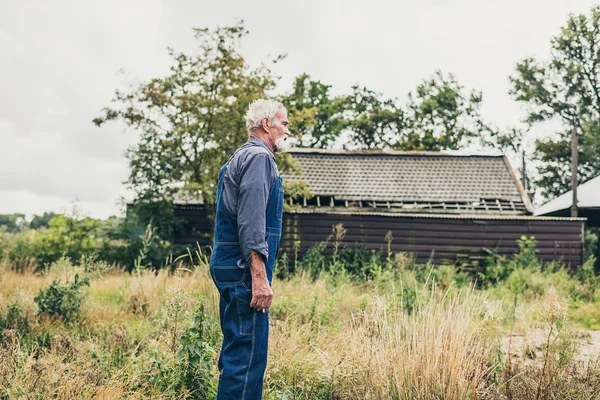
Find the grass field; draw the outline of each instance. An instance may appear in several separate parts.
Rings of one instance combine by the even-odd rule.
[[[367,280],[344,274],[323,273],[315,278],[301,272],[274,283],[275,300],[272,307],[269,362],[265,382],[265,399],[596,399],[600,384],[596,334],[589,329],[598,327],[598,307],[595,291],[559,269],[551,271],[517,270],[505,281],[487,289],[477,288],[451,266],[425,266],[384,270]],[[169,273],[165,271],[129,274],[99,262],[77,267],[63,259],[40,273],[33,273],[33,267],[18,268],[8,260],[0,264],[0,322],[2,329],[2,347],[0,351],[0,397],[5,398],[76,398],[81,399],[154,398],[214,398],[217,379],[216,360],[221,339],[218,324],[218,297],[204,261]],[[48,293],[53,281],[74,282],[75,275],[89,278],[89,286],[71,287],[72,296],[57,306]],[[40,289],[46,292],[46,312],[40,312]],[[60,316],[61,309],[73,308],[67,319]]]

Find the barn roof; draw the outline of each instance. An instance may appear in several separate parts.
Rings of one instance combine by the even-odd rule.
[[[579,209],[596,209],[600,208],[600,175],[581,184],[577,187],[577,196],[578,198],[577,205]],[[573,202],[571,190],[539,207],[535,212],[536,215],[545,215],[554,213],[565,210],[569,210],[571,207]]]
[[[433,152],[334,151],[307,149],[294,149],[290,154],[301,164],[302,176],[290,175],[284,177],[292,181],[305,180],[317,199],[304,201],[304,206],[316,205],[320,207],[369,207],[394,212],[503,214],[524,215],[533,211],[528,197],[524,192],[505,156],[464,156]]]

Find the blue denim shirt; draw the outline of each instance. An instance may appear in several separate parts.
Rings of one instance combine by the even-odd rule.
[[[248,141],[250,146],[236,153],[231,160],[223,178],[223,200],[226,212],[237,218],[238,232],[243,258],[247,265],[250,265],[251,250],[254,250],[261,254],[266,261],[268,254],[268,246],[266,240],[266,209],[270,191],[278,175],[278,172],[273,153],[265,142],[255,137],[250,137]]]

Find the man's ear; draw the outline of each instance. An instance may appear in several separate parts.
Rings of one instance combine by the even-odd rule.
[[[263,118],[261,122],[262,129],[266,132],[268,133],[269,123],[269,122],[268,118]]]

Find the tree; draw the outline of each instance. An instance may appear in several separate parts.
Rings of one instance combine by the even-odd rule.
[[[288,110],[288,115],[294,134],[298,136],[298,147],[327,148],[337,140],[349,123],[344,116],[346,108],[346,96],[331,96],[330,92],[331,86],[320,82],[311,80],[310,76],[304,73],[296,78],[292,92],[280,99]]]
[[[570,15],[566,24],[551,41],[551,57],[549,61],[539,61],[532,57],[525,59],[517,64],[516,73],[510,78],[512,85],[511,94],[518,101],[527,105],[527,115],[525,122],[531,125],[547,121],[559,121],[564,127],[557,138],[548,138],[536,141],[534,156],[544,163],[538,169],[540,176],[535,182],[545,197],[554,197],[571,189],[570,155],[571,129],[572,120],[576,119],[580,136],[578,182],[584,182],[600,173],[600,137],[598,125],[600,121],[600,7],[591,8],[590,16],[580,15]]]
[[[348,108],[350,115],[348,128],[351,133],[350,144],[363,148],[391,148],[402,150],[436,151],[461,148],[476,139],[481,139],[494,130],[484,123],[480,114],[482,96],[480,92],[474,91],[467,93],[451,74],[446,77],[441,71],[437,71],[434,75],[417,86],[416,91],[408,94],[408,103],[404,106],[398,106],[395,99],[384,99],[380,94],[366,88],[353,87],[353,93],[348,98]]]
[[[347,97],[347,108],[350,114],[348,127],[351,133],[350,140],[348,144],[352,147],[371,149],[389,148],[402,132],[405,123],[403,110],[397,106],[394,99],[383,99],[381,94],[375,92],[365,87],[360,87],[356,85],[352,87],[352,94]]]
[[[25,215],[20,213],[15,213],[13,214],[0,214],[0,227],[5,226],[7,232],[11,233],[15,233],[20,231],[26,226]]]
[[[251,101],[263,97],[275,87],[276,77],[266,64],[253,70],[238,51],[241,40],[248,34],[241,22],[231,27],[221,27],[214,30],[194,29],[195,36],[199,43],[199,52],[193,55],[182,53],[169,48],[169,53],[173,60],[169,75],[134,87],[128,92],[117,91],[111,107],[104,108],[102,115],[93,121],[98,127],[111,120],[121,120],[141,134],[137,145],[127,151],[126,155],[130,164],[130,173],[127,184],[136,194],[137,202],[172,201],[176,195],[197,200],[201,198],[209,209],[214,202],[218,171],[235,149],[248,140],[244,116]],[[272,62],[280,60],[281,55]]]
[[[404,132],[393,147],[403,150],[424,150],[435,151],[452,149],[456,150],[470,143],[475,139],[481,139],[493,129],[483,121],[480,112],[482,100],[482,93],[474,90],[466,94],[463,86],[459,85],[452,73],[446,77],[439,69],[432,77],[423,81],[417,88],[414,95],[410,92],[405,117],[405,125]]]
[[[30,223],[29,224],[29,228],[32,229],[39,229],[43,227],[44,227],[48,228],[50,220],[58,214],[56,214],[52,212],[44,212],[44,214],[40,216],[41,215],[34,215]]]

